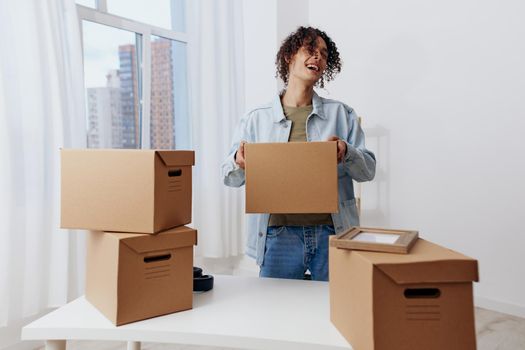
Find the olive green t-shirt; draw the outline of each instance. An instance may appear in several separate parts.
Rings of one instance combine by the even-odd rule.
[[[330,214],[271,214],[268,226],[298,226],[321,225],[333,225],[332,219]],[[306,121],[313,109],[312,105],[300,107],[293,107],[283,106],[283,110],[286,118],[292,122],[289,142],[307,142],[306,131]],[[309,189],[303,189],[306,191]]]

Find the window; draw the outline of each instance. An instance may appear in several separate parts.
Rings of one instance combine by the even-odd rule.
[[[84,81],[87,98],[87,143],[89,148],[140,148],[140,113],[138,77],[139,72],[137,64],[138,59],[136,49],[136,43],[141,41],[141,36],[131,32],[84,20],[82,24],[84,59]]]
[[[127,18],[158,27],[162,28],[171,29],[180,32],[185,32],[185,23],[184,18],[185,8],[185,4],[183,0],[132,0],[107,0],[107,12],[117,15],[121,17]]]
[[[77,4],[83,42],[84,68],[84,78],[86,98],[86,131],[88,148],[141,148],[174,149],[189,148],[189,127],[187,82],[186,49],[187,41],[184,32],[184,0],[142,1],[98,0],[96,10]],[[160,8],[170,21],[165,18],[158,22],[159,27],[118,16],[131,16],[145,11],[147,5],[156,6],[154,12]]]
[[[87,7],[96,8],[96,0],[76,0],[76,3],[80,5],[86,6]]]

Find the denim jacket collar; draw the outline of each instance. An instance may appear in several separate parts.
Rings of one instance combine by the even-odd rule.
[[[281,100],[281,96],[278,94],[274,100],[272,108],[273,110],[273,118],[275,123],[279,123],[283,120],[287,120],[284,114],[282,105]],[[314,91],[313,93],[312,100],[313,109],[311,115],[317,115],[322,119],[326,119],[323,113],[323,102],[320,96]]]

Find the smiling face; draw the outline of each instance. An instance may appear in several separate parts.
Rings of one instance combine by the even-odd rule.
[[[313,86],[321,77],[326,69],[328,57],[328,51],[326,43],[322,38],[318,36],[315,41],[315,44],[310,50],[309,45],[303,45],[291,58],[289,64],[289,79],[292,80],[298,79],[309,86]]]
[[[333,40],[324,32],[316,28],[300,26],[296,31],[289,34],[283,41],[276,55],[276,77],[280,78],[287,87],[289,83],[312,84],[323,88],[325,83],[333,80],[336,75],[341,71],[342,64],[337,47]]]

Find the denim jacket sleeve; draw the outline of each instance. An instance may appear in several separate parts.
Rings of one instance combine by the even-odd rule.
[[[248,130],[248,127],[250,115],[246,114],[240,121],[235,130],[232,143],[229,154],[223,162],[221,167],[223,180],[224,184],[231,187],[239,187],[245,184],[245,171],[238,166],[235,161],[235,155],[241,141],[252,142],[252,138]]]
[[[350,132],[345,141],[347,145],[347,151],[345,157],[343,166],[345,171],[356,181],[359,182],[369,181],[373,179],[375,175],[376,165],[375,155],[365,147],[365,138],[364,133],[358,121],[357,115],[353,109],[347,106],[346,107],[348,114],[350,128]]]

